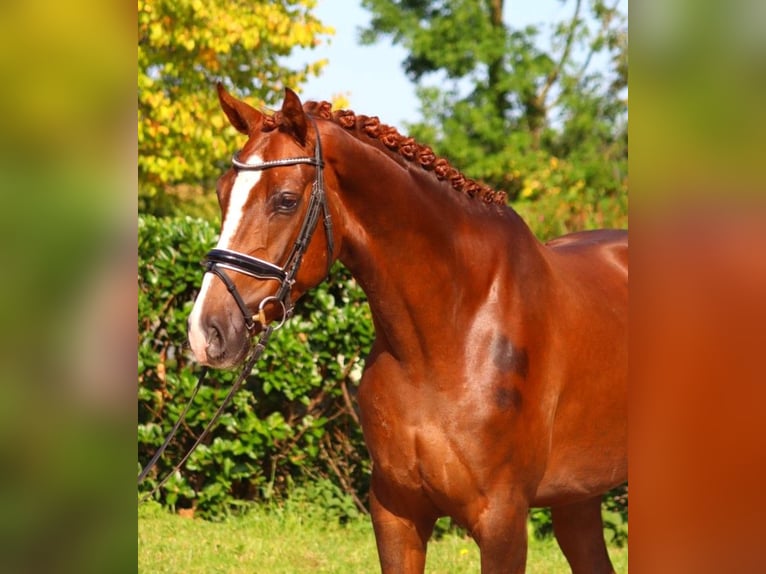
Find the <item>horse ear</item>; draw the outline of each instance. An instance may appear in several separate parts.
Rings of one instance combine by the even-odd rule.
[[[302,104],[297,94],[289,88],[285,88],[285,96],[281,111],[284,126],[287,131],[292,134],[301,145],[305,144],[306,140],[307,126],[307,119],[303,109]]]
[[[217,90],[220,104],[224,112],[228,118],[232,126],[240,132],[247,135],[260,124],[263,118],[263,114],[246,103],[235,98],[227,92],[222,83],[218,81]]]

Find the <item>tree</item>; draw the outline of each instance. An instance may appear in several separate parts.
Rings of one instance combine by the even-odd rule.
[[[407,126],[412,136],[433,146],[437,152],[448,157],[469,175],[507,192],[511,200],[534,200],[557,218],[559,225],[548,233],[604,224],[625,225],[627,216],[627,29],[625,16],[602,0],[574,0],[570,17],[552,26],[549,48],[541,48],[541,26],[515,27],[504,18],[513,18],[513,9],[506,13],[503,0],[361,0],[372,14],[371,24],[362,34],[362,42],[372,43],[386,37],[406,48],[409,53],[402,66],[416,85],[422,108],[423,121]]]
[[[162,214],[173,210],[173,198],[191,192],[185,201],[194,201],[200,186],[210,186],[222,169],[227,152],[224,135],[229,128],[218,107],[214,86],[219,79],[241,97],[259,99],[266,105],[275,103],[284,86],[296,87],[305,81],[309,74],[317,74],[327,62],[318,61],[298,70],[291,70],[280,62],[296,47],[313,47],[333,31],[310,14],[316,0],[138,0],[138,90],[139,210]]]

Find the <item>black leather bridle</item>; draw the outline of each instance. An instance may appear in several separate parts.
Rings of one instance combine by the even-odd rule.
[[[334,244],[331,221],[324,184],[323,171],[324,163],[319,132],[312,117],[311,120],[316,134],[315,157],[299,157],[280,159],[254,164],[240,162],[238,152],[232,157],[232,165],[236,171],[259,171],[272,168],[303,164],[315,165],[316,173],[307,210],[297,238],[286,261],[282,266],[232,250],[215,248],[209,251],[204,262],[206,271],[214,274],[219,277],[235,300],[243,315],[246,327],[250,331],[254,330],[256,317],[265,326],[264,308],[267,303],[274,302],[282,307],[282,316],[279,326],[292,314],[294,304],[290,298],[290,292],[304,255],[316,228],[320,213],[322,214],[327,242],[327,273],[329,274],[333,261],[334,251]],[[280,285],[275,295],[264,298],[260,303],[256,314],[252,313],[237,290],[233,282],[226,273],[225,268],[261,280],[279,280]]]

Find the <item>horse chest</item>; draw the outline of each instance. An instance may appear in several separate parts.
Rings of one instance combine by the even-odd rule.
[[[374,442],[370,448],[376,467],[392,486],[409,491],[418,491],[432,499],[440,507],[447,501],[453,501],[479,489],[474,476],[466,462],[466,453],[461,451],[459,442],[446,435],[442,426],[424,423],[416,427],[404,427],[393,429],[391,440]]]
[[[362,402],[363,424],[366,442],[375,466],[375,472],[382,476],[392,488],[426,496],[439,508],[475,501],[481,487],[475,469],[476,438],[452,426],[456,416],[452,416],[435,401],[416,400],[402,401],[387,395],[378,397],[377,401]]]

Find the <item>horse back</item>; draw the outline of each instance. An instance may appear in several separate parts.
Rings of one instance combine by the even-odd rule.
[[[596,263],[600,261],[614,266],[615,272],[623,274],[627,277],[628,267],[628,230],[604,229],[598,229],[571,233],[548,241],[545,245],[553,251],[566,257],[577,258],[586,258]]]

